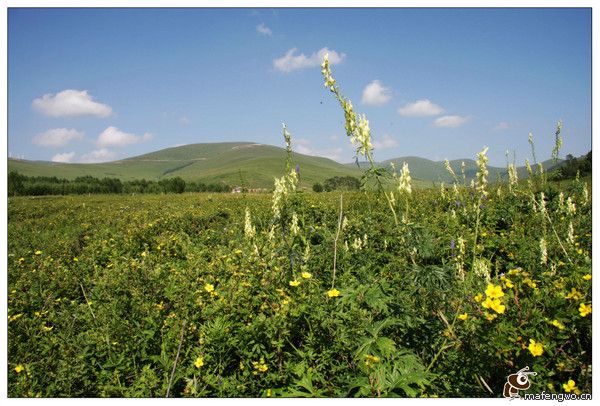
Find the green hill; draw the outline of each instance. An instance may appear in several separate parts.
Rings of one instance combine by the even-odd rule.
[[[286,153],[284,149],[274,146],[245,142],[215,143],[193,144],[161,150],[147,154],[112,162],[92,164],[62,163],[8,159],[8,171],[15,171],[27,176],[55,176],[59,178],[73,179],[80,176],[91,176],[99,178],[112,177],[127,180],[139,179],[156,180],[172,177],[180,177],[187,181],[199,181],[207,183],[225,183],[231,185],[242,184],[241,177],[247,187],[272,188],[274,177],[282,176],[285,166]],[[310,156],[293,153],[293,163],[299,165],[301,185],[306,187],[334,176],[361,176],[362,170],[344,165],[326,158]]]

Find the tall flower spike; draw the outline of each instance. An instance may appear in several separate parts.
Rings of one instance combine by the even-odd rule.
[[[545,238],[542,237],[540,240],[539,244],[540,246],[540,262],[543,266],[544,265],[547,263],[548,256],[547,258],[547,244]]]
[[[487,158],[486,154],[488,150],[488,147],[484,147],[482,151],[478,153],[476,162],[478,167],[476,189],[481,193],[482,197],[487,195],[486,187],[487,183],[487,177],[489,173],[487,167],[488,158]]]
[[[405,192],[409,194],[411,194],[411,180],[409,168],[407,163],[405,162],[404,161],[399,180],[399,186],[398,188],[400,193]]]
[[[512,190],[517,185],[518,181],[518,177],[516,168],[514,164],[509,164],[508,167],[509,187],[509,188],[512,192]]]
[[[451,166],[449,161],[447,160],[449,159],[445,159],[444,164],[446,169],[452,176],[455,182],[457,181],[457,178],[455,173]]]
[[[563,141],[561,136],[561,132],[563,124],[562,121],[558,121],[556,130],[555,135],[555,143],[554,147],[552,151],[552,157],[555,162],[558,160],[558,154],[562,146]]]
[[[245,225],[244,230],[245,236],[246,238],[250,238],[254,237],[256,232],[254,226],[252,226],[251,219],[250,211],[246,206],[245,213]]]
[[[332,76],[331,70],[329,64],[328,54],[324,54],[323,61],[321,65],[321,72],[325,80],[324,85],[325,87],[330,89],[330,91],[334,92],[335,90],[335,80]]]

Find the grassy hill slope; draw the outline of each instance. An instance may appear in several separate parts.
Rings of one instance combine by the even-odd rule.
[[[232,185],[239,185],[243,180],[246,186],[272,188],[273,178],[282,175],[285,168],[285,149],[273,146],[244,142],[195,144],[165,149],[147,154],[118,161],[94,164],[74,164],[8,159],[8,171],[16,171],[28,176],[55,176],[61,178],[73,179],[79,176],[114,177],[123,180],[143,179],[154,180],[178,176],[187,181],[222,182]],[[309,187],[316,182],[322,182],[326,179],[335,176],[353,176],[360,177],[362,171],[357,168],[348,167],[326,158],[316,157],[293,153],[294,164],[299,164],[301,185]]]

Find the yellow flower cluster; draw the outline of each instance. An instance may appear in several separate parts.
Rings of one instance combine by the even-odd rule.
[[[365,358],[365,365],[368,367],[372,366],[372,365],[380,362],[380,357],[369,354],[367,354]]]
[[[584,303],[580,303],[579,310],[580,316],[582,317],[586,317],[587,315],[592,313],[592,307],[591,305],[587,305]]]
[[[513,282],[505,276],[503,274],[500,279],[504,284],[507,289],[512,289],[514,286]]]
[[[253,374],[256,375],[260,372],[261,373],[263,373],[267,371],[268,370],[268,366],[265,364],[264,360],[261,356],[260,361],[253,361],[252,364],[254,369]]]
[[[327,296],[331,298],[340,296],[341,292],[338,290],[334,288],[327,292]]]
[[[560,330],[564,330],[565,328],[565,326],[559,321],[555,319],[551,322],[552,325],[556,327]]]
[[[565,296],[566,299],[579,300],[583,298],[583,296],[577,289],[573,288],[572,288],[570,292],[566,295]]]
[[[542,343],[538,342],[537,343],[534,339],[530,339],[530,343],[528,347],[529,350],[534,357],[540,356],[543,354],[544,348]]]
[[[485,293],[487,298],[482,302],[482,307],[486,309],[490,309],[490,308],[499,314],[504,314],[506,307],[502,302],[500,298],[504,296],[504,292],[502,290],[502,286],[498,285],[488,284]]]
[[[200,368],[204,365],[204,361],[202,356],[200,356],[195,360],[194,364],[196,368]]]
[[[565,392],[570,393],[570,392],[574,392],[575,394],[579,394],[581,393],[579,389],[578,389],[574,380],[571,379],[567,381],[569,382],[563,384],[562,386]]]
[[[204,290],[209,293],[212,297],[218,296],[218,293],[215,291],[214,286],[213,284],[207,283],[204,286]]]

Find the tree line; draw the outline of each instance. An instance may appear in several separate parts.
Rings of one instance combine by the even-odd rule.
[[[17,172],[11,171],[8,175],[8,196],[15,196],[69,195],[74,194],[149,194],[195,192],[231,192],[231,186],[219,183],[187,182],[179,177],[164,179],[156,181],[142,179],[140,180],[122,181],[116,178],[97,178],[90,176],[78,177],[72,180],[57,177],[31,176],[23,175]]]
[[[581,177],[592,173],[592,151],[589,151],[586,155],[576,158],[571,154],[567,154],[565,161],[560,164],[553,172],[553,179],[558,180],[572,179],[576,177],[578,172]]]
[[[346,176],[340,177],[336,176],[331,178],[326,179],[323,184],[319,183],[313,184],[313,191],[318,192],[339,190],[346,191],[359,190],[361,185],[360,179],[350,176]]]

